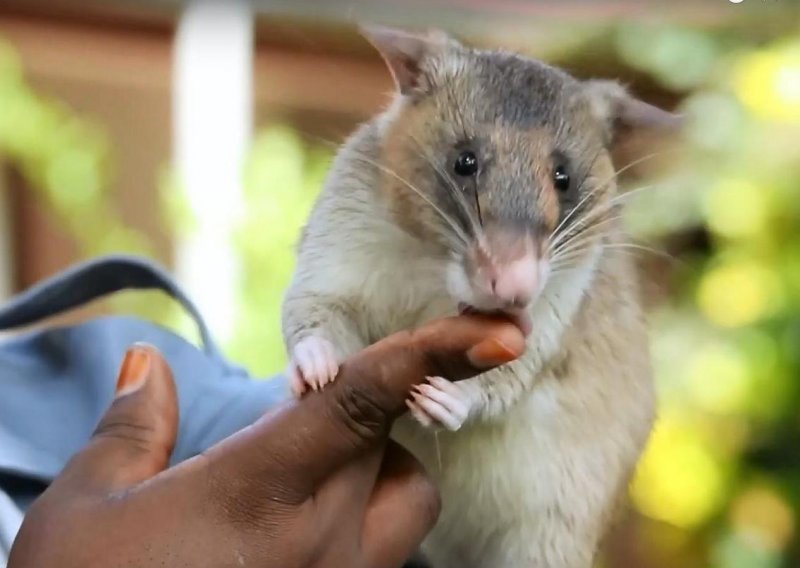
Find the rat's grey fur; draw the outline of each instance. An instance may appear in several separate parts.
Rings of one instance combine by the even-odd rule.
[[[450,287],[466,277],[459,266],[465,247],[442,212],[471,238],[475,190],[485,224],[523,225],[545,239],[579,202],[586,205],[578,218],[607,210],[616,190],[608,148],[627,96],[621,90],[613,101],[558,69],[514,54],[474,50],[440,39],[413,46],[414,62],[403,52],[399,64],[408,67],[395,73],[400,93],[387,111],[359,129],[341,148],[301,237],[296,271],[284,303],[284,332],[288,350],[312,333],[332,341],[340,359],[391,333],[456,311]],[[588,568],[650,432],[654,407],[645,325],[631,258],[602,248],[625,237],[612,218],[562,269],[555,271],[530,311],[534,328],[526,352],[518,361],[462,383],[473,410],[462,430],[435,435],[407,419],[399,422],[394,435],[422,460],[441,488],[445,510],[422,549],[435,568]],[[466,197],[454,195],[446,174],[460,143],[480,148],[486,167],[475,186],[461,187]],[[581,186],[572,197],[558,197],[549,183],[555,152],[567,156]],[[391,32],[380,40],[391,51]],[[391,67],[397,57],[384,53]]]

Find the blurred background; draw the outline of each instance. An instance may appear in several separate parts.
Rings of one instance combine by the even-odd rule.
[[[625,219],[642,248],[638,253],[649,308],[660,405],[659,422],[631,489],[632,509],[610,538],[602,563],[608,568],[771,568],[800,566],[800,101],[800,5],[794,0],[613,1],[437,0],[313,0],[237,2],[2,0],[0,7],[0,299],[78,260],[106,252],[144,253],[170,267],[200,305],[230,355],[264,377],[286,363],[279,332],[279,303],[292,269],[294,243],[338,142],[386,103],[393,86],[379,58],[354,29],[359,20],[406,27],[440,27],[469,43],[518,50],[565,67],[577,76],[621,79],[642,99],[687,113],[687,127],[678,144],[655,148],[632,139],[619,152],[617,167],[641,160],[624,173],[623,186],[632,192]],[[127,293],[69,315],[69,320],[110,311],[132,311],[193,337],[194,330],[171,303],[156,293]]]

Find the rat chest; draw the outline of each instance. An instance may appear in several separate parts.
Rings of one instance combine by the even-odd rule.
[[[443,283],[429,274],[415,274],[412,270],[403,274],[391,273],[383,275],[373,287],[365,288],[361,300],[365,306],[361,313],[362,325],[366,335],[371,343],[401,330],[412,328],[430,320],[448,315],[456,315],[456,304],[445,295]]]
[[[371,343],[395,332],[413,327],[437,317],[455,314],[457,305],[447,296],[445,275],[440,263],[417,257],[406,251],[385,251],[381,254],[375,254],[366,262],[360,263],[360,277],[357,288],[357,300],[360,323],[365,335]]]

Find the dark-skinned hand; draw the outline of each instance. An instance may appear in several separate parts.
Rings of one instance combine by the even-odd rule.
[[[171,372],[161,355],[151,346],[135,346],[127,353],[118,378],[116,397],[88,444],[70,461],[61,474],[29,510],[11,553],[9,568],[100,568],[131,567],[382,568],[401,566],[433,526],[440,507],[437,491],[417,461],[388,438],[392,422],[404,412],[409,389],[429,375],[461,380],[514,359],[524,351],[523,333],[508,322],[473,315],[435,321],[414,331],[397,333],[344,361],[336,381],[321,392],[279,406],[252,425],[193,458],[167,469],[178,425],[176,394]]]

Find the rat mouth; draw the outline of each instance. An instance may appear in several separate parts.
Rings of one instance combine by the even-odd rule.
[[[530,316],[526,310],[513,308],[501,310],[497,309],[492,310],[480,309],[464,302],[458,302],[458,312],[462,315],[472,314],[495,315],[503,316],[510,320],[517,325],[526,337],[532,332],[532,324]]]

